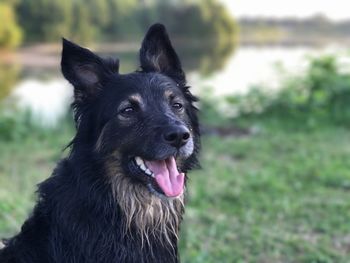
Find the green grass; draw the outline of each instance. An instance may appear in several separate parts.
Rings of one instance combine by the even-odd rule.
[[[186,213],[182,244],[182,254],[184,262],[350,262],[350,164],[349,160],[350,150],[349,131],[342,128],[330,128],[299,131],[263,130],[258,134],[250,137],[232,138],[224,138],[210,137],[204,138],[204,148],[202,160],[203,170],[191,174],[190,195]]]
[[[46,130],[35,127],[26,128],[21,126],[21,132],[15,131],[15,138],[7,138],[7,133],[5,138],[0,136],[0,233],[0,238],[6,237],[13,234],[18,231],[24,220],[28,215],[33,207],[35,198],[36,184],[48,177],[51,173],[57,161],[64,155],[63,148],[69,142],[72,133],[70,128],[64,125],[58,130]],[[27,129],[26,133],[22,132]]]
[[[207,136],[203,138],[202,170],[190,173],[189,192],[184,223],[182,227],[180,253],[183,262],[262,262],[332,262],[341,263],[350,262],[350,143],[349,130],[333,126],[305,129],[288,129],[260,124],[259,132],[253,135],[242,137],[225,137]],[[70,132],[49,132],[45,135],[29,134],[24,138],[14,141],[0,141],[0,237],[9,236],[17,231],[33,205],[35,184],[47,177],[62,154],[60,150],[70,138]],[[253,123],[244,123],[249,126]]]

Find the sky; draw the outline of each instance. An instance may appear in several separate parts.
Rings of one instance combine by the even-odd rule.
[[[329,18],[336,21],[347,19],[350,19],[350,1],[342,0],[267,0],[219,0],[226,5],[232,14],[237,18],[245,16],[253,16],[276,17],[294,17],[301,18],[321,13],[325,15]]]

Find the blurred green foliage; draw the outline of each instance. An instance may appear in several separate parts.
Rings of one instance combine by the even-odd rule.
[[[284,129],[282,120],[277,126],[271,127],[264,121],[250,121],[249,126],[260,126],[260,132],[246,136],[206,136],[203,141],[202,170],[189,174],[189,194],[182,234],[180,236],[181,246],[180,251],[183,262],[209,263],[214,262],[230,263],[235,262],[289,262],[308,263],[312,262],[325,263],[349,263],[349,238],[350,228],[348,223],[350,219],[349,189],[350,185],[349,146],[349,130],[334,126],[300,130]]]
[[[158,22],[164,23],[173,34],[179,39],[190,39],[199,42],[204,39],[212,39],[215,43],[230,42],[235,42],[237,37],[237,24],[218,0],[207,0],[203,1],[193,0],[175,0],[171,1],[149,0],[77,0],[73,1],[67,0],[15,0],[10,9],[11,13],[15,10],[19,21],[19,25],[23,29],[25,42],[41,42],[56,41],[63,36],[79,42],[85,42],[98,39],[103,40],[138,40],[151,23]]]
[[[50,136],[54,133],[63,130],[68,133],[72,133],[74,129],[71,113],[70,111],[64,116],[59,120],[59,125],[54,126],[50,126],[42,122],[32,114],[30,110],[19,109],[9,101],[6,103],[0,104],[0,141],[6,141],[10,143],[16,143],[24,139],[29,138],[34,135],[39,137],[43,137]]]
[[[18,80],[18,78],[20,74],[20,67],[17,65],[7,65],[0,62],[0,101],[8,96]]]
[[[0,47],[3,48],[13,48],[17,46],[21,43],[22,37],[22,32],[18,24],[17,23],[12,1],[4,1],[4,0],[0,2]]]
[[[64,147],[69,141],[73,133],[73,129],[72,120],[64,119],[58,127],[54,128],[49,128],[41,126],[34,122],[30,112],[19,112],[14,109],[10,112],[7,108],[0,108],[0,209],[0,239],[13,234],[18,231],[24,220],[33,206],[33,203],[36,198],[35,190],[38,183],[51,174],[56,161],[63,155],[62,151]]]
[[[340,69],[339,64],[339,58],[336,56],[326,55],[320,57],[311,59],[309,65],[304,74],[300,75],[286,77],[282,82],[279,91],[271,91],[266,87],[258,86],[254,88],[247,94],[239,96],[231,96],[226,99],[228,103],[236,108],[239,115],[248,116],[269,117],[274,116],[287,119],[303,120],[305,124],[317,122],[328,121],[336,123],[350,125],[350,109],[349,105],[350,97],[350,73]]]
[[[16,10],[20,25],[23,28],[25,40],[52,40],[67,33],[68,27],[71,23],[71,16],[72,1],[68,0],[36,0],[32,1],[26,0],[21,1],[17,1]]]

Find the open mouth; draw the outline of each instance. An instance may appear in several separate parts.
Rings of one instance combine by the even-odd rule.
[[[152,160],[154,161],[145,160],[140,157],[134,157],[133,161],[137,167],[140,172],[149,177],[153,184],[156,184],[157,188],[161,190],[165,196],[170,197],[175,197],[179,196],[183,193],[184,189],[184,182],[185,174],[178,171],[175,158],[171,156],[164,160]],[[151,190],[156,190],[155,188]]]

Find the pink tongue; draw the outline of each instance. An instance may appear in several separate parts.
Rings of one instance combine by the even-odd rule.
[[[146,164],[150,170],[154,173],[155,179],[159,186],[165,194],[166,196],[171,197],[175,197],[181,195],[183,191],[184,185],[184,173],[180,173],[177,169],[176,163],[174,157],[169,157],[168,159],[159,161],[146,161]]]

